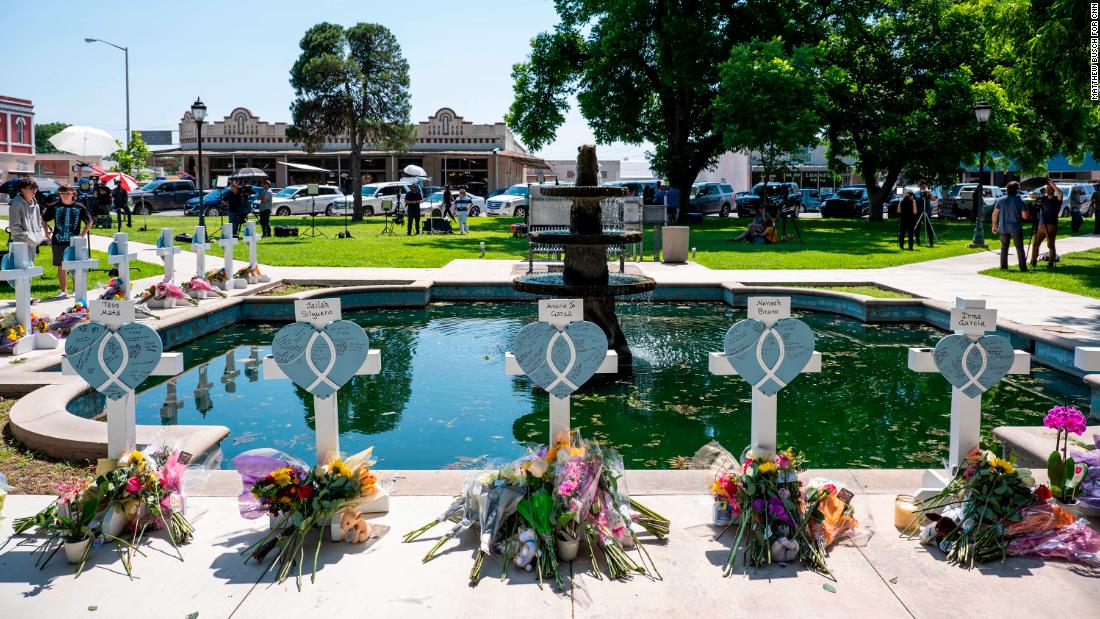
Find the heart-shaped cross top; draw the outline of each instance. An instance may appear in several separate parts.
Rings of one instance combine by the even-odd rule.
[[[983,335],[975,341],[962,334],[953,334],[940,339],[933,352],[934,361],[938,370],[954,387],[958,388],[968,397],[973,398],[979,396],[1004,378],[1013,364],[1014,350],[1008,338],[996,335]]]
[[[808,325],[797,319],[788,318],[777,321],[770,330],[762,321],[752,319],[741,320],[728,330],[724,339],[724,351],[729,362],[739,375],[762,393],[769,396],[774,395],[798,376],[810,360],[814,351],[815,337]]]
[[[363,328],[351,321],[337,320],[320,329],[303,322],[288,324],[277,333],[272,343],[273,357],[280,368],[295,384],[322,399],[329,397],[356,375],[366,359],[369,351],[369,339]]]
[[[163,347],[160,337],[152,327],[138,323],[124,324],[115,330],[98,323],[87,323],[75,327],[65,341],[65,354],[74,370],[92,387],[109,398],[117,400],[132,392],[149,376],[160,361]]]
[[[562,331],[547,323],[538,322],[527,325],[517,334],[514,355],[521,369],[535,383],[557,398],[566,398],[594,375],[606,357],[608,346],[606,335],[598,325],[584,320],[568,324]]]

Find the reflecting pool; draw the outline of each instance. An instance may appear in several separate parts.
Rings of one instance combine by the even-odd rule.
[[[518,456],[522,444],[547,441],[548,397],[525,378],[505,375],[503,359],[519,329],[537,318],[534,304],[462,303],[348,312],[345,317],[363,326],[382,355],[381,375],[356,377],[339,393],[341,447],[349,453],[375,444],[381,468],[428,469],[473,467]],[[906,369],[907,347],[933,345],[944,333],[923,325],[871,325],[829,314],[795,313],[812,327],[824,359],[822,373],[803,375],[779,393],[779,446],[795,445],[806,454],[811,467],[921,467],[936,464],[947,455],[950,385],[939,375],[917,374]],[[573,427],[619,449],[630,468],[669,468],[713,438],[736,453],[749,441],[750,387],[739,378],[712,376],[707,371],[707,351],[720,351],[725,330],[745,313],[722,304],[620,303],[620,321],[635,354],[633,376],[611,379],[598,376],[573,397]],[[137,399],[137,419],[142,424],[219,424],[232,430],[222,445],[227,467],[240,451],[271,446],[312,461],[314,457],[312,397],[286,380],[264,380],[259,364],[281,324],[241,323],[177,349],[185,354],[188,371],[170,380],[150,379]],[[1036,424],[1053,403],[1072,403],[1085,410],[1089,395],[1081,380],[1037,366],[1031,376],[1010,376],[984,396],[983,441],[992,446],[991,430],[998,425]],[[70,411],[89,418],[100,414],[103,405],[93,394],[72,401]]]

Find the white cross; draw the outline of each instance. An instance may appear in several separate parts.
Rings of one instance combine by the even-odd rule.
[[[173,377],[166,382],[166,395],[160,411],[160,416],[162,420],[162,424],[167,424],[174,425],[178,423],[178,412],[183,406],[183,401],[177,397],[177,377]]]
[[[246,283],[244,280],[234,279],[234,246],[239,242],[232,234],[232,224],[228,223],[223,225],[221,237],[217,242],[223,249],[224,259],[224,269],[226,274],[225,289],[230,290],[237,288],[244,288]]]
[[[750,449],[767,451],[773,454],[777,452],[777,394],[767,395],[760,391],[759,384],[751,386],[751,408]],[[709,352],[708,367],[711,374],[722,376],[738,376],[737,372],[724,352]],[[779,298],[779,303],[786,308],[785,313],[774,318],[749,316],[764,322],[766,329],[761,335],[761,339],[769,337],[770,330],[779,318],[789,317],[790,298]],[[822,365],[822,357],[820,352],[814,351],[806,365],[799,373],[820,373]],[[748,302],[751,307],[758,298],[749,298]],[[782,356],[777,361],[777,367],[783,360]]]
[[[981,408],[981,393],[971,399],[960,388],[952,386],[952,393],[948,467],[946,476],[934,471],[926,471],[922,489],[918,491],[917,498],[923,498],[935,493],[949,482],[956,469],[965,459],[968,452],[980,445]],[[964,326],[953,324],[955,333],[964,335],[976,342],[984,333],[996,331],[996,310],[986,309],[984,300],[976,300],[957,298],[955,310],[970,310],[970,315],[981,315],[985,326]],[[922,373],[939,373],[934,357],[932,348],[908,348],[908,369]],[[1030,354],[1016,349],[1008,374],[1030,374]],[[952,323],[960,322],[953,317]]]
[[[137,448],[136,431],[136,396],[133,390],[127,390],[126,394],[118,400],[106,398],[105,409],[107,416],[108,449],[107,458],[115,460]],[[122,317],[99,318],[100,314],[95,308],[101,303],[109,303],[102,301],[90,301],[92,321],[109,327],[114,330],[129,322],[133,322],[134,310],[133,301],[109,301],[124,309]],[[162,353],[160,360],[151,374],[157,376],[173,376],[182,372],[184,367],[183,353]],[[78,375],[66,356],[62,358],[62,372],[66,375]]]
[[[206,252],[210,249],[211,245],[206,238],[206,231],[205,226],[196,226],[194,234],[192,238],[192,250],[196,255],[196,277],[205,279],[206,275],[206,268],[205,264]]]
[[[73,260],[63,260],[62,269],[72,273],[74,281],[74,297],[87,300],[87,272],[99,266],[99,260],[90,258],[87,237],[77,236],[70,239],[70,246],[73,256]]]
[[[110,246],[114,251],[109,248],[108,262],[116,266],[122,285],[123,294],[129,299],[130,291],[130,262],[137,259],[137,253],[128,253],[128,234],[119,232],[114,235],[114,239]]]
[[[20,355],[35,349],[48,349],[57,347],[57,339],[50,333],[31,333],[31,285],[33,278],[42,275],[44,268],[35,266],[27,244],[20,242],[13,242],[10,246],[10,252],[3,260],[3,267],[0,271],[0,280],[12,282],[16,296],[16,316],[17,324],[22,325],[25,335],[14,345],[12,355]]]
[[[257,232],[254,221],[249,221],[245,223],[244,234],[244,241],[248,247],[249,257],[249,263],[251,268],[257,267],[257,243],[262,237],[261,233]]]
[[[1075,347],[1074,366],[1086,372],[1100,372],[1100,347]],[[1090,415],[1093,419],[1100,419],[1100,374],[1085,374],[1084,379],[1091,388]]]
[[[548,392],[550,417],[549,422],[549,437],[548,444],[553,444],[558,441],[559,437],[568,436],[571,429],[570,396],[559,398]],[[572,312],[562,315],[555,316],[547,312],[547,304],[559,304],[563,302],[569,302],[574,300],[564,300],[551,299],[540,301],[540,321],[550,324],[561,330],[571,322],[583,320],[583,304],[578,300],[574,301]],[[618,372],[618,356],[614,350],[608,350],[605,357],[596,371],[601,374],[614,373]],[[525,374],[512,352],[505,352],[505,370],[507,375],[516,376]]]
[[[182,252],[180,248],[174,244],[173,228],[162,228],[161,234],[156,252],[162,259],[164,264],[164,276],[163,281],[170,283],[174,281],[174,256]]]

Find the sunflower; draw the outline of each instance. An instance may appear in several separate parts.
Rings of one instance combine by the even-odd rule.
[[[145,458],[143,453],[136,450],[130,453],[129,461],[131,465],[139,466],[144,464]]]
[[[291,480],[291,470],[288,466],[274,471],[271,475],[273,480],[278,486],[283,486],[290,484]]]
[[[993,457],[990,461],[990,466],[998,473],[1005,475],[1014,473],[1016,470],[1015,466],[1010,462],[998,457]]]
[[[761,463],[758,467],[758,471],[764,474],[777,472],[778,466],[773,462],[769,461]]]
[[[339,459],[335,459],[330,463],[329,468],[331,473],[345,477],[351,477],[351,471],[343,461]]]

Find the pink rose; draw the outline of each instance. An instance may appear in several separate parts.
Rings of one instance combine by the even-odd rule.
[[[125,488],[126,491],[133,494],[140,492],[142,484],[139,478],[135,476],[130,478],[127,482]]]

